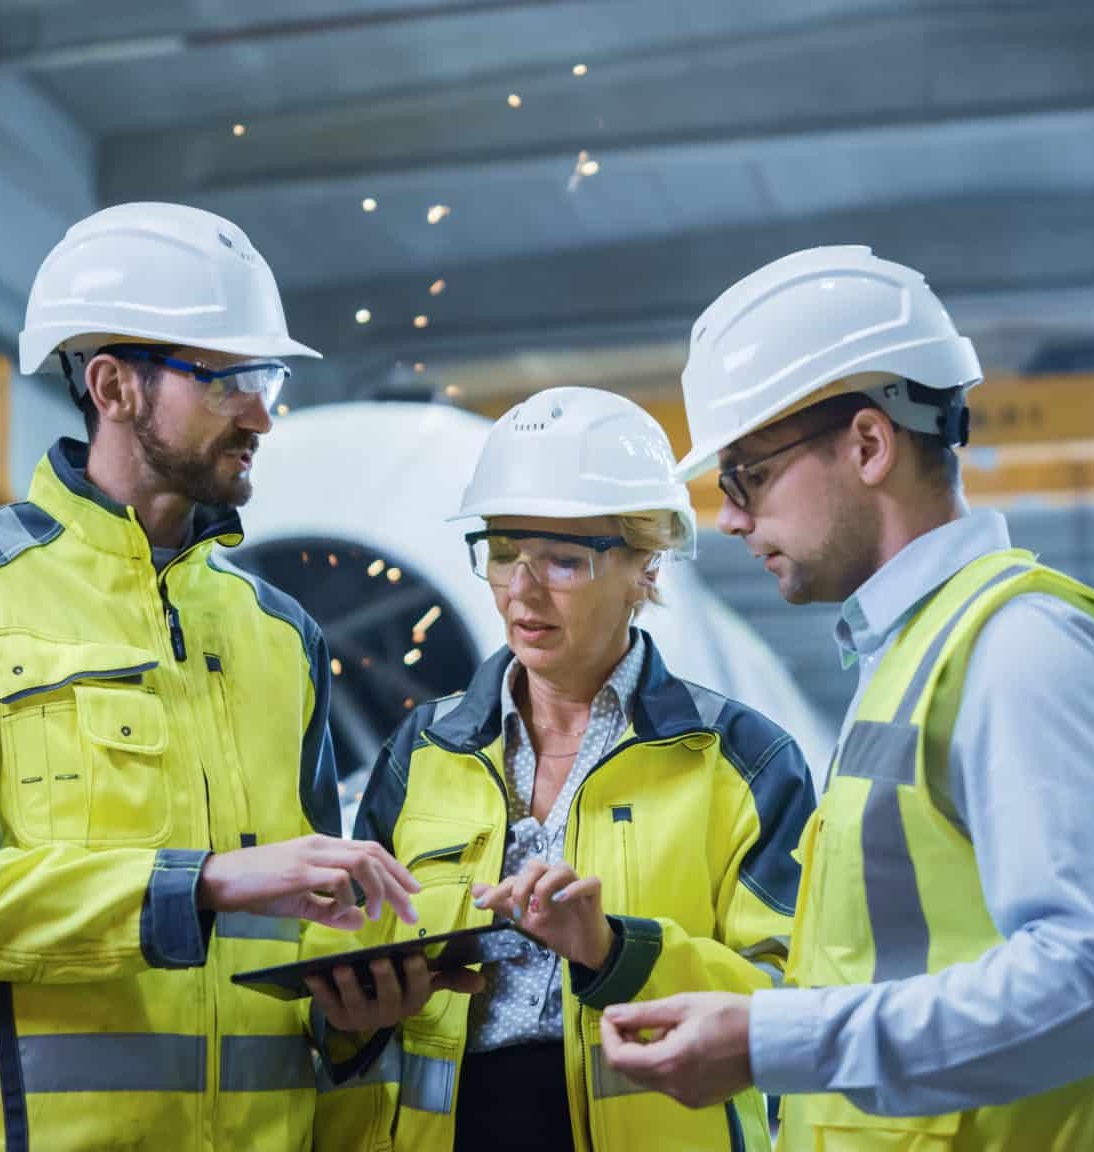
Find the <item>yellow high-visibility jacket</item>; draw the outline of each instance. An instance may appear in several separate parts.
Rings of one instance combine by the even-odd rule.
[[[752,1089],[724,1105],[691,1111],[663,1095],[642,1090],[607,1066],[599,1041],[600,1010],[611,1003],[702,990],[753,991],[778,981],[798,888],[799,869],[791,855],[814,804],[808,769],[791,737],[752,709],[671,676],[647,634],[647,653],[634,700],[632,722],[614,748],[593,768],[573,798],[566,832],[565,857],[578,873],[602,878],[603,904],[621,941],[616,961],[600,974],[566,964],[564,980],[564,1049],[573,1132],[577,1152],[755,1151],[771,1147],[762,1096]],[[356,836],[379,841],[410,868],[423,887],[415,900],[421,922],[408,927],[385,915],[377,935],[400,939],[489,923],[492,914],[473,908],[470,885],[500,880],[508,812],[501,728],[500,684],[512,654],[504,648],[480,668],[465,695],[421,705],[406,720],[379,756],[358,816]],[[441,991],[417,1017],[408,1019],[368,1070],[320,1097],[316,1127],[317,1149],[332,1152],[367,1128],[374,1148],[410,1152],[449,1152],[453,1145],[461,1063],[466,1041],[469,997]]]
[[[0,508],[0,1150],[16,1152],[78,1152],[144,1148],[165,1152],[306,1152],[311,1146],[316,1081],[301,1009],[229,983],[231,972],[295,960],[301,950],[297,920],[195,912],[194,890],[206,854],[323,831],[337,836],[340,822],[328,724],[329,666],[320,630],[295,602],[261,582],[229,569],[211,555],[215,543],[236,544],[242,539],[238,516],[228,510],[196,509],[195,542],[156,575],[147,538],[131,509],[115,505],[85,480],[87,446],[62,439],[37,466],[28,503]]]
[[[1047,592],[1094,616],[1094,591],[1036,562],[1032,554],[1018,549],[989,553],[963,568],[920,608],[882,659],[859,704],[820,805],[804,836],[802,892],[787,980],[805,987],[832,987],[900,980],[974,961],[1002,943],[983,893],[974,845],[955,817],[938,804],[931,782],[944,777],[968,664],[977,636],[991,615],[1016,595]],[[1008,1104],[931,1116],[869,1115],[840,1093],[784,1097],[779,1147],[787,1152],[1083,1152],[1094,1147],[1094,1081],[1085,1079]]]

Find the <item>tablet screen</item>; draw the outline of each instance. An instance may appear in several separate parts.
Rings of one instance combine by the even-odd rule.
[[[301,961],[284,965],[232,974],[232,981],[268,995],[287,1000],[309,997],[311,993],[303,979],[306,975],[328,978],[335,967],[349,967],[353,969],[364,991],[369,994],[375,990],[369,962],[382,956],[391,959],[398,975],[404,956],[424,954],[429,968],[438,971],[497,962],[526,955],[535,942],[526,934],[509,922],[501,921],[481,928],[474,928]]]

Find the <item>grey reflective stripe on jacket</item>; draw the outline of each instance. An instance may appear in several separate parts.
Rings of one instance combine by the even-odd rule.
[[[139,1033],[85,1033],[21,1036],[19,1044],[26,1093],[111,1092],[205,1092],[207,1071],[207,1044],[205,1036]],[[254,1092],[314,1089],[315,1081],[311,1052],[306,1038],[302,1035],[233,1035],[221,1037],[219,1089],[224,1092]]]
[[[393,1036],[377,1059],[363,1072],[341,1084],[334,1085],[322,1067],[317,1074],[320,1093],[350,1090],[356,1087],[386,1083],[399,1085],[399,1106],[432,1113],[447,1114],[453,1110],[457,1065],[455,1060],[404,1052],[398,1036]]]
[[[875,949],[874,983],[901,979],[928,972],[929,932],[900,810],[899,788],[915,786],[920,726],[911,722],[943,648],[968,609],[991,588],[1028,570],[1030,565],[1016,564],[1002,571],[971,593],[932,641],[909,682],[891,722],[856,721],[850,729],[836,767],[837,776],[869,780],[871,784],[862,817],[862,843],[865,892]]]

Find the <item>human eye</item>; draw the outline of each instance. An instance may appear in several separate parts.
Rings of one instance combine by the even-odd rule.
[[[761,466],[757,466],[741,470],[739,474],[746,488],[752,491],[759,491],[765,484],[767,477],[767,470]]]
[[[504,563],[514,561],[519,553],[516,543],[506,538],[488,538],[489,556],[491,561]]]

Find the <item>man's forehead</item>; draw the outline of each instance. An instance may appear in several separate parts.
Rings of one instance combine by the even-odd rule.
[[[720,450],[718,457],[720,467],[724,470],[762,455],[778,442],[779,436],[776,424],[752,433]]]

